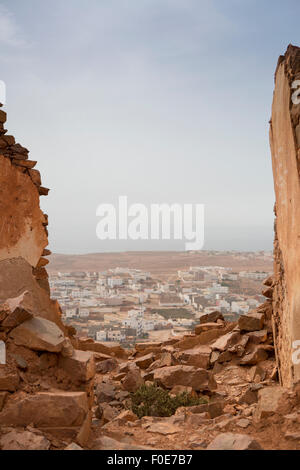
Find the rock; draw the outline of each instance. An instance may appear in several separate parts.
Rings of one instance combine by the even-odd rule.
[[[263,290],[262,295],[267,298],[270,299],[272,299],[273,295],[273,287],[268,287],[267,289]]]
[[[73,356],[74,352],[74,348],[72,344],[70,339],[69,338],[65,338],[61,352],[61,356],[64,357],[69,357],[69,358]]]
[[[228,350],[227,351],[221,352],[218,357],[217,362],[221,364],[222,364],[226,362],[230,362],[232,359],[233,358],[233,354]]]
[[[225,402],[223,400],[219,400],[217,401],[210,401],[210,402],[194,406],[188,407],[189,412],[193,414],[201,414],[206,413],[210,419],[214,419],[222,415],[224,411]]]
[[[103,424],[105,424],[112,421],[118,416],[119,412],[113,407],[107,403],[102,403],[102,404],[98,406],[97,417],[102,420]]]
[[[58,352],[62,350],[65,338],[63,333],[56,324],[40,317],[35,317],[30,320],[26,321],[16,328],[10,333],[10,338],[18,345],[24,346],[30,349],[39,351]]]
[[[154,354],[152,353],[149,354],[141,357],[134,361],[135,364],[141,369],[146,369],[153,363],[154,359]]]
[[[212,390],[216,389],[216,384],[212,374],[208,371],[204,369],[200,369],[193,366],[185,366],[180,365],[176,366],[172,366],[154,370],[154,381],[160,385],[166,388],[172,389],[175,385],[179,385],[190,386],[196,391]]]
[[[221,329],[223,328],[223,324],[221,323],[215,323],[212,322],[208,323],[204,323],[196,326],[195,329],[195,334],[201,334],[202,332],[211,330],[216,329]]]
[[[30,293],[26,291],[22,294],[16,298],[6,300],[6,302],[0,306],[0,318],[2,312],[5,312],[4,318],[1,323],[2,328],[14,328],[16,327],[25,321],[31,319],[33,315],[32,308],[32,303]]]
[[[236,423],[237,426],[242,428],[244,429],[248,427],[251,423],[250,420],[246,419],[239,419]]]
[[[208,314],[201,315],[200,320],[200,324],[208,323],[213,322],[217,322],[217,320],[224,320],[224,318],[221,312],[217,311],[215,311]]]
[[[254,312],[256,313],[252,313],[245,315],[241,315],[238,322],[239,327],[241,331],[250,331],[262,330],[262,329],[264,325],[264,314],[262,313]]]
[[[149,447],[139,445],[135,444],[136,443],[131,444],[127,442],[118,441],[115,439],[106,436],[102,436],[102,437],[96,440],[93,444],[92,450],[132,450],[151,450],[151,448]]]
[[[11,357],[15,360],[17,367],[21,370],[26,371],[28,368],[28,364],[26,360],[21,356],[19,355],[11,354]]]
[[[210,347],[206,346],[200,346],[193,349],[186,350],[175,354],[175,357],[183,364],[195,366],[204,369],[208,369],[210,364],[210,356],[212,351]]]
[[[95,365],[93,353],[88,351],[84,351],[74,350],[72,357],[60,357],[58,365],[68,374],[71,376],[73,381],[80,381],[84,382],[89,380],[94,377],[95,373]]]
[[[0,391],[3,391],[14,392],[18,389],[19,385],[19,377],[17,372],[8,368],[8,366],[0,366]]]
[[[245,355],[239,362],[240,365],[255,365],[262,361],[266,360],[268,358],[268,354],[264,349],[259,346],[256,346],[254,350],[251,352]]]
[[[233,332],[235,331],[228,333],[218,338],[210,347],[214,350],[224,351],[238,343],[241,338],[239,332]]]
[[[246,391],[242,393],[241,397],[239,399],[238,403],[241,404],[245,404],[250,405],[256,403],[257,403],[258,399],[257,393],[248,389]]]
[[[249,341],[254,344],[258,344],[266,342],[268,337],[268,331],[266,330],[260,330],[262,331],[257,331],[249,332],[247,336],[249,337]]]
[[[249,372],[249,378],[251,382],[253,382],[257,383],[262,381],[265,380],[266,376],[266,372],[263,368],[258,365],[256,365],[251,368]]]
[[[56,391],[54,392],[40,392],[35,395],[29,395],[25,397],[9,403],[0,414],[0,426],[6,426],[25,427],[31,424],[39,428],[77,427],[81,426],[85,420],[88,410],[87,396],[85,392],[74,392]]]
[[[224,335],[224,331],[222,329],[216,328],[212,330],[205,331],[197,335],[187,335],[181,340],[176,343],[176,347],[180,349],[191,349],[198,346],[202,345],[206,345],[211,342],[215,340],[221,336]]]
[[[131,392],[135,392],[140,386],[144,384],[144,381],[138,368],[131,368],[122,381],[122,386],[125,391]]]
[[[207,448],[207,450],[240,450],[238,451],[245,450],[262,450],[262,449],[259,443],[249,436],[240,434],[224,433],[219,435],[211,442]]]
[[[147,428],[147,432],[155,433],[165,435],[178,434],[181,430],[181,428],[168,422],[156,422],[158,423],[153,423]]]
[[[130,410],[126,410],[122,412],[113,420],[115,421],[122,425],[122,424],[126,424],[128,422],[134,422],[138,421],[138,417],[131,411]]]
[[[41,186],[42,182],[41,181],[41,176],[39,171],[34,169],[29,169],[28,171],[31,178],[33,182],[36,186]]]
[[[0,412],[1,412],[4,406],[7,396],[9,395],[8,392],[2,392],[4,391],[0,392]]]
[[[78,338],[77,341],[76,349],[87,351],[97,352],[98,353],[105,354],[111,357],[115,357],[123,359],[127,359],[128,353],[117,343],[112,342],[110,343],[103,343],[94,341],[90,338]]]
[[[272,275],[270,276],[263,281],[263,283],[264,285],[269,287],[273,286],[274,282],[274,276]]]
[[[8,298],[13,299],[19,296],[21,291],[23,293],[27,291],[29,295],[24,297],[24,301],[30,300],[30,304],[34,317],[44,318],[45,319],[56,324],[62,331],[66,331],[61,319],[61,310],[60,310],[57,302],[51,300],[49,294],[43,289],[39,285],[33,273],[32,266],[24,259],[20,257],[18,258],[6,259],[0,262],[0,303],[5,303]],[[0,260],[1,258],[1,247],[0,249]],[[38,257],[40,256],[41,248]],[[0,163],[1,161],[1,154],[0,156]]]
[[[73,442],[73,443],[70,444],[63,450],[68,451],[81,451],[84,449],[77,444]]]
[[[16,159],[12,159],[12,161],[13,165],[14,165],[26,168],[31,169],[35,167],[37,163],[37,161],[25,160]]]
[[[189,415],[187,416],[185,422],[189,425],[198,427],[206,423],[207,423],[210,418],[210,417],[207,412],[206,414],[205,412],[203,413]]]
[[[273,387],[265,387],[258,391],[258,404],[254,416],[255,420],[258,421],[273,415],[274,413],[278,412],[279,407],[283,398],[286,394],[287,390],[279,386],[275,386]]]
[[[161,356],[161,358],[153,362],[152,363],[149,367],[148,370],[151,371],[155,369],[161,368],[164,367],[169,367],[176,364],[173,356],[170,352],[164,352]]]
[[[0,110],[0,123],[5,123],[7,119],[7,113],[2,110]]]
[[[144,352],[146,350],[154,348],[159,348],[163,345],[162,344],[161,342],[146,342],[142,343],[136,343],[135,346],[136,351],[140,352]]]
[[[85,419],[76,437],[76,442],[81,446],[85,446],[88,442],[91,434],[92,418],[92,412],[89,410],[86,415]]]
[[[96,372],[102,374],[107,374],[107,373],[115,370],[118,366],[118,362],[113,358],[108,358],[110,359],[103,360],[103,361],[96,364]]]
[[[286,432],[285,437],[287,440],[296,441],[300,441],[300,432]]]
[[[96,393],[97,403],[100,404],[106,402],[110,402],[114,400],[116,396],[116,393],[114,385],[110,383],[105,383],[103,382],[97,385],[95,395]]]
[[[2,450],[10,451],[23,450],[33,450],[31,451],[40,450],[49,450],[50,446],[50,442],[42,435],[27,431],[20,432],[13,430],[0,438],[0,445]]]

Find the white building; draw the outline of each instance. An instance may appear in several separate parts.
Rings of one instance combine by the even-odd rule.
[[[127,338],[126,337],[120,330],[109,330],[107,333],[107,339],[108,341],[119,342],[123,341]]]
[[[101,330],[97,332],[96,333],[96,341],[102,342],[107,340],[107,332],[105,330]]]
[[[107,285],[111,288],[119,287],[123,285],[123,279],[121,278],[116,277],[112,278],[107,278]]]
[[[131,328],[136,330],[136,334],[137,336],[141,336],[143,334],[144,330],[144,310],[145,309],[142,308],[138,309],[133,309],[129,311],[128,310],[128,315],[126,319],[123,322],[123,326],[127,328]]]

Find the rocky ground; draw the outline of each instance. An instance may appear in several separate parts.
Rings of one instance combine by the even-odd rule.
[[[111,346],[76,337],[76,331],[64,331],[55,323],[37,315],[35,311],[36,295],[41,293],[40,287],[34,285],[17,297],[5,300],[0,307],[0,340],[8,362],[0,367],[0,446],[2,450],[17,449],[91,449],[95,450],[122,449],[294,449],[300,448],[300,389],[286,390],[278,384],[272,332],[272,278],[266,280],[266,302],[254,312],[241,317],[238,323],[227,323],[219,311],[203,316],[194,333],[163,342],[137,344],[134,351],[125,351],[119,345]],[[200,404],[178,408],[171,417],[145,416],[139,418],[132,412],[132,394],[143,385],[155,384],[175,396],[183,392],[195,399],[202,399]]]

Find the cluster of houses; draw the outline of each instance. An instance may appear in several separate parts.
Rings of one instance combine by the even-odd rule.
[[[193,329],[200,316],[215,310],[220,310],[224,316],[231,320],[252,310],[263,301],[260,291],[260,282],[268,276],[268,272],[233,272],[232,269],[216,266],[191,267],[185,271],[178,271],[177,276],[171,276],[162,281],[154,278],[151,273],[129,268],[116,268],[101,272],[78,272],[58,273],[50,277],[51,297],[58,299],[62,307],[64,319],[67,323],[73,324],[82,335],[92,337],[98,341],[120,342],[131,345],[137,340],[151,338],[158,334],[172,335]],[[252,292],[245,293],[239,291],[241,283],[247,286],[247,282],[252,283]],[[258,286],[253,291],[253,283]]]

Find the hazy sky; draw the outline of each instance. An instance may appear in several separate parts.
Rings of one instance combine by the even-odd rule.
[[[175,248],[173,243],[100,242],[96,237],[96,208],[101,203],[116,202],[119,195],[127,195],[131,203],[202,203],[206,205],[206,249],[271,249],[273,234],[273,209],[274,197],[268,137],[268,121],[270,117],[274,74],[278,57],[290,43],[300,44],[300,2],[296,0],[146,0],[53,0],[49,2],[38,0],[0,0],[0,77],[7,85],[8,128],[18,141],[31,150],[30,158],[38,160],[44,186],[52,188],[48,198],[42,199],[42,207],[49,215],[50,246],[53,251],[73,253],[128,249]]]

